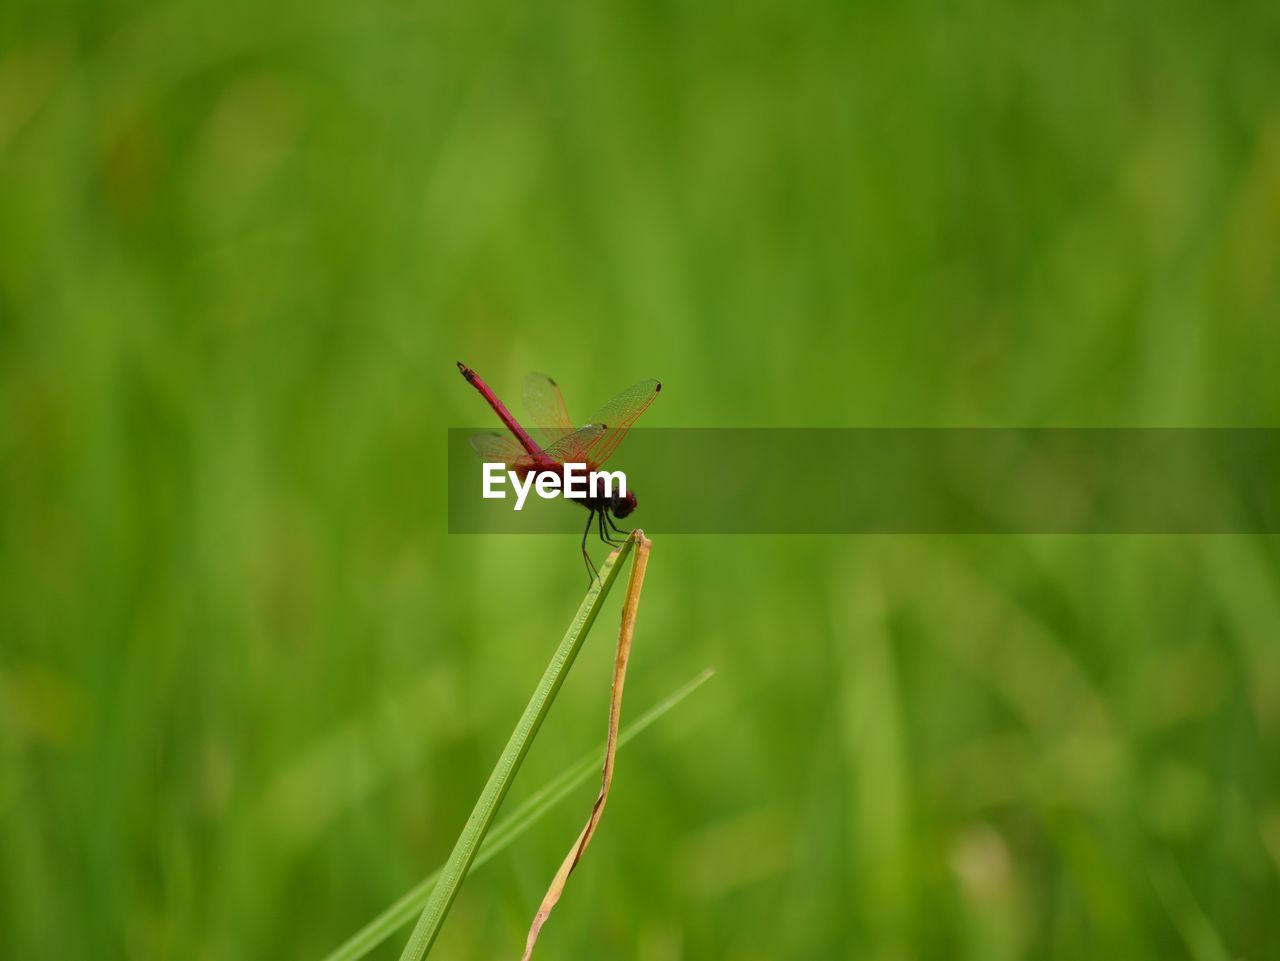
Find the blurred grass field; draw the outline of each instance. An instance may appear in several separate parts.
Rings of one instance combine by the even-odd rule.
[[[531,368],[561,381],[578,415],[642,376],[664,380],[649,426],[1276,426],[1280,419],[1280,10],[1274,3],[623,4],[53,3],[12,0],[0,7],[0,956],[7,958],[317,958],[441,862],[582,592],[577,544],[571,538],[445,535],[445,427],[490,423],[452,364],[464,359],[508,395]],[[710,664],[717,678],[623,752],[603,828],[541,940],[540,957],[596,959],[1256,959],[1280,957],[1280,573],[1276,539],[1241,537],[663,537],[655,541],[626,700],[634,715]],[[441,959],[516,957],[532,912],[594,795],[588,787],[465,885],[435,952]],[[576,666],[508,802],[523,797],[603,738],[613,608]]]

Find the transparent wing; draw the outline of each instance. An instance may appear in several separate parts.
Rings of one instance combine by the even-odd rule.
[[[525,409],[529,416],[529,428],[544,447],[552,445],[575,430],[561,392],[555,381],[546,375],[534,372],[526,375],[523,387],[523,400]]]
[[[586,460],[593,468],[602,465],[612,454],[635,422],[657,396],[661,389],[661,383],[653,378],[635,384],[619,394],[594,413],[589,419],[589,425],[599,425],[603,428],[585,449]]]
[[[473,448],[483,461],[490,463],[497,462],[502,463],[513,469],[530,468],[533,463],[526,451],[512,437],[494,432],[473,435],[470,439]]]
[[[591,464],[588,451],[591,445],[599,439],[606,431],[605,425],[588,424],[563,437],[554,444],[546,448],[545,452],[548,457],[559,463],[578,463]]]

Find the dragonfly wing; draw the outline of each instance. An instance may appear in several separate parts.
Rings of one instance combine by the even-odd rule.
[[[489,432],[474,435],[470,438],[471,446],[485,463],[502,463],[512,469],[524,469],[532,466],[532,460],[524,449],[512,437],[494,432]]]
[[[540,439],[544,447],[551,445],[575,431],[561,392],[555,381],[544,374],[534,372],[526,375],[523,387],[523,402],[529,417],[529,427]]]
[[[594,467],[598,467],[609,458],[635,422],[657,396],[661,389],[661,383],[653,378],[638,383],[623,391],[593,414],[588,421],[592,425],[600,425],[604,428],[586,449],[587,460]]]
[[[588,424],[566,435],[545,450],[546,455],[558,463],[590,463],[588,449],[605,433],[606,427],[600,424]]]

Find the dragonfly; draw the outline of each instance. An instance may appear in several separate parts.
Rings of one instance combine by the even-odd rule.
[[[487,383],[462,362],[456,364],[463,377],[479,392],[508,430],[510,436],[495,432],[473,435],[471,444],[483,461],[503,463],[522,478],[530,472],[550,472],[562,475],[565,463],[585,464],[587,472],[597,470],[608,460],[637,419],[642,415],[661,391],[662,384],[653,378],[636,383],[599,408],[581,427],[574,427],[558,384],[545,374],[529,373],[523,384],[523,398],[532,432],[524,428]],[[625,537],[629,532],[620,529],[614,519],[623,520],[633,513],[638,504],[635,493],[628,487],[625,494],[618,492],[608,496],[570,498],[589,511],[580,546],[591,582],[599,576],[587,548],[587,539],[595,522],[601,541],[617,547],[614,536]]]

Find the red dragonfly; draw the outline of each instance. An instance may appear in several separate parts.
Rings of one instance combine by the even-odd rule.
[[[562,474],[565,463],[585,464],[588,472],[597,470],[610,457],[635,422],[661,391],[661,383],[655,379],[644,380],[626,389],[596,411],[582,427],[575,429],[556,381],[540,373],[529,373],[524,380],[523,400],[538,440],[524,429],[490,387],[471,369],[460,362],[456,363],[464,378],[482,395],[513,436],[493,432],[472,436],[471,445],[485,462],[501,462],[524,478],[529,472]],[[582,553],[592,580],[599,575],[585,546],[594,520],[601,540],[611,545],[617,544],[607,531],[626,537],[613,518],[626,519],[637,507],[637,498],[630,488],[623,495],[570,498],[590,511],[582,538]]]

